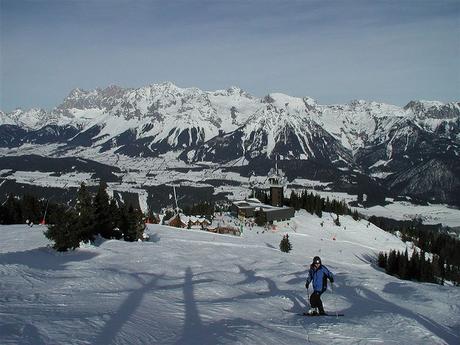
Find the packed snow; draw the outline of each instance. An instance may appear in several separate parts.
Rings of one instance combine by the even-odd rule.
[[[302,344],[460,344],[460,290],[456,287],[400,280],[384,273],[372,263],[378,251],[393,249],[405,250],[407,244],[363,220],[356,222],[349,217],[341,217],[341,227],[333,225],[333,217],[325,213],[322,219],[300,210],[292,220],[277,223],[268,229],[249,226],[225,215],[220,220],[234,226],[243,225],[243,235],[239,237],[154,225],[148,225],[149,242],[100,241],[96,246],[85,246],[73,252],[57,253],[47,246],[51,243],[42,234],[44,227],[20,225],[1,226],[0,259],[0,344]],[[308,308],[307,291],[304,286],[308,265],[316,254],[336,276],[333,291],[329,288],[322,297],[326,311],[334,315],[336,311],[344,313],[345,317],[305,317],[298,315]],[[294,250],[284,254],[278,249],[281,238],[288,232]]]

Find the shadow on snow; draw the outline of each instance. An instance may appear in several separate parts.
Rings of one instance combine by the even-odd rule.
[[[60,253],[46,247],[42,247],[34,249],[18,252],[9,252],[0,254],[0,265],[23,265],[33,269],[46,270],[63,270],[67,268],[66,265],[73,262],[79,262],[89,260],[97,256],[98,254],[90,251],[80,250]]]
[[[355,286],[341,285],[337,286],[341,294],[350,302],[351,306],[343,311],[348,316],[353,316],[363,318],[370,315],[386,313],[399,315],[405,318],[414,320],[431,332],[449,344],[456,344],[460,343],[460,336],[453,330],[448,327],[444,326],[433,320],[396,304],[386,300],[371,290],[361,286]],[[399,289],[398,283],[387,283],[383,290],[392,293],[396,293],[395,289]],[[347,281],[344,274],[337,274],[338,281]],[[410,287],[408,291],[402,291],[402,296],[407,296],[412,291]]]

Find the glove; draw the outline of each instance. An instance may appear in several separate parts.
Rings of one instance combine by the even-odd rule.
[[[308,289],[309,288],[309,284],[307,281],[305,284],[305,288]]]

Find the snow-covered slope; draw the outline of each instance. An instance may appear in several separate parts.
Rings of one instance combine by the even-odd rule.
[[[374,267],[370,261],[378,251],[392,248],[402,250],[406,247],[399,239],[363,221],[358,223],[347,217],[341,217],[342,227],[335,227],[327,214],[322,220],[301,211],[290,221],[277,224],[275,228],[265,232],[260,228],[245,227],[243,237],[217,235],[196,230],[182,230],[156,225],[148,226],[151,242],[133,243],[107,240],[96,247],[86,247],[70,253],[59,254],[45,247],[48,243],[39,226],[1,226],[0,261],[1,286],[0,307],[0,344],[292,344],[459,344],[460,289],[453,287],[402,281],[387,275]],[[297,315],[308,307],[307,292],[304,287],[305,273],[314,255],[319,255],[336,276],[333,293],[330,289],[322,297],[327,311],[344,311],[345,317],[307,318]],[[284,233],[289,233],[293,251],[288,254],[279,252],[279,243]]]
[[[348,165],[352,165],[352,158],[349,152],[328,132],[315,121],[314,101],[308,98],[302,99],[279,93],[272,93],[261,100],[258,109],[247,117],[245,122],[236,130],[227,134],[215,137],[197,148],[192,147],[184,154],[190,162],[209,161],[216,161],[225,162],[235,158],[245,157],[249,161],[258,158],[275,158],[283,160],[315,160],[330,163],[336,161],[343,161]]]

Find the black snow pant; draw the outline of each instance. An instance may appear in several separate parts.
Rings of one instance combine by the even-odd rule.
[[[324,313],[323,305],[320,297],[322,293],[323,292],[317,291],[315,291],[311,294],[310,299],[310,304],[312,308],[318,308],[318,310],[320,313]]]

